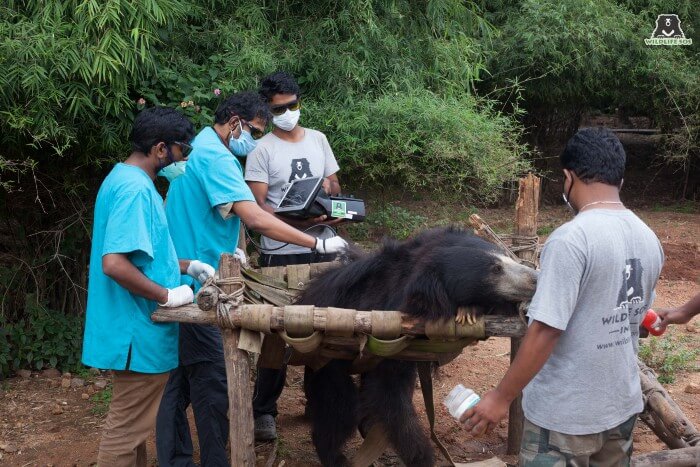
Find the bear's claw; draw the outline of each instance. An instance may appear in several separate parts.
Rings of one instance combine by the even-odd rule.
[[[477,320],[477,307],[463,306],[458,308],[455,320],[458,324],[463,325],[467,324],[472,325],[476,324]]]

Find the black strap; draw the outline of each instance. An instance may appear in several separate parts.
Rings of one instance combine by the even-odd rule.
[[[427,415],[429,422],[431,438],[450,465],[454,467],[455,464],[448,451],[438,438],[434,430],[435,417],[434,406],[431,362],[427,361],[417,362],[417,368],[423,397]]]

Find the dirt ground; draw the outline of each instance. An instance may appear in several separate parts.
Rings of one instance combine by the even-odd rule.
[[[88,387],[64,388],[60,386],[60,377],[51,378],[35,374],[28,378],[15,377],[0,383],[0,465],[17,466],[87,466],[94,464],[104,415],[97,403],[88,398]],[[461,383],[482,393],[494,387],[507,369],[509,361],[509,340],[502,338],[492,338],[474,347],[468,347],[457,359],[440,370],[435,383],[437,433],[456,460],[464,462],[498,456],[508,462],[516,462],[515,457],[505,455],[507,427],[505,421],[492,433],[477,440],[467,436],[439,403],[456,383]],[[666,263],[657,289],[658,299],[654,306],[661,307],[680,304],[700,291],[700,216],[697,211],[687,212],[664,211],[648,208],[637,212],[652,227],[662,242],[666,255]],[[318,465],[310,437],[310,424],[303,418],[304,404],[301,368],[295,367],[288,372],[287,386],[280,400],[279,433],[275,466],[297,466]],[[683,392],[688,383],[700,384],[700,371],[677,373],[675,382],[667,386],[672,396],[695,425],[700,428],[700,396]],[[638,424],[634,437],[636,453],[663,449],[663,445],[645,425]],[[685,346],[700,349],[700,318],[696,318],[691,326],[675,326],[670,332],[674,336],[684,336]],[[539,225],[549,231],[565,220],[566,215],[561,207],[542,209]],[[507,229],[513,214],[508,210],[485,210],[479,213],[497,228]],[[257,446],[258,465],[264,465],[271,450],[271,444]],[[420,391],[416,391],[414,402],[425,426]],[[398,460],[388,452],[381,459],[382,465],[398,465]],[[156,466],[152,437],[149,443],[149,455]],[[358,434],[348,448],[352,449],[360,440]],[[99,379],[94,375],[86,379],[93,382]]]

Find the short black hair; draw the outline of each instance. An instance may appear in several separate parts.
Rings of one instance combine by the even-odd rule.
[[[581,128],[568,142],[560,158],[562,168],[573,171],[584,183],[599,182],[617,186],[621,184],[624,175],[626,156],[623,146],[615,134],[607,128],[599,127]]]
[[[259,90],[260,95],[268,102],[271,102],[273,96],[277,94],[283,94],[300,96],[300,88],[293,76],[285,71],[278,71],[264,78],[261,82]]]
[[[250,91],[243,91],[234,94],[221,102],[215,112],[215,122],[218,124],[226,123],[233,115],[238,116],[243,119],[249,121],[257,117],[260,118],[266,122],[270,120],[270,114],[268,106],[257,93]]]
[[[194,126],[188,118],[183,114],[175,109],[164,107],[152,107],[143,110],[135,117],[130,136],[133,151],[139,151],[147,154],[151,148],[161,142],[164,142],[169,145],[175,142],[183,142],[187,143],[192,140],[195,134]]]

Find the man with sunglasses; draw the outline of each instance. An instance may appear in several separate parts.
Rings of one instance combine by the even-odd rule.
[[[262,138],[256,148],[247,159],[245,177],[258,204],[268,212],[274,213],[274,208],[280,201],[289,183],[298,179],[317,177],[325,177],[323,188],[330,194],[337,195],[341,190],[337,175],[339,167],[326,137],[322,132],[300,126],[298,122],[300,115],[300,88],[292,76],[284,72],[277,72],[263,79],[259,91],[268,104],[273,117],[274,130]],[[277,414],[277,401],[283,389],[286,375],[286,366],[279,370],[259,368],[253,404],[255,423],[255,438],[260,441],[276,439],[275,418]],[[280,266],[332,261],[336,255],[320,255],[307,248],[283,244],[263,235],[262,240],[261,262],[262,266]],[[320,224],[331,226],[340,223],[343,219],[327,220],[325,216],[307,220],[292,219],[280,216],[279,218],[293,227],[304,230]],[[322,234],[328,235],[331,230],[320,227]]]
[[[268,120],[269,110],[256,92],[240,92],[222,101],[215,113],[215,125],[202,129],[192,142],[193,150],[188,160],[187,170],[170,184],[166,206],[168,224],[177,254],[196,254],[208,263],[218,265],[221,253],[236,252],[241,220],[249,227],[269,237],[315,249],[321,253],[335,253],[343,250],[347,244],[341,237],[323,241],[291,227],[259,207],[244,180],[241,164],[233,154],[244,157],[256,144],[253,134],[260,136]],[[180,366],[171,373],[158,414],[156,442],[160,466],[192,466],[192,445],[186,411],[188,405],[192,404],[199,441],[201,465],[229,466],[226,448],[228,437],[228,394],[221,333],[217,326],[181,323],[180,328]],[[181,281],[198,289],[199,285],[184,276]],[[241,251],[241,261],[246,258]]]
[[[264,126],[261,126],[259,121],[255,123],[238,120],[239,132],[239,137],[230,137],[229,148],[233,154],[244,159],[249,152],[253,150],[257,144],[257,140],[264,136]],[[174,179],[185,173],[187,161],[180,161],[169,165],[158,172],[158,175],[165,178],[172,183]],[[190,145],[186,145],[188,153],[192,149]]]
[[[88,287],[88,296],[82,358],[86,366],[113,370],[113,392],[99,447],[97,464],[108,466],[147,466],[146,441],[154,427],[158,407],[169,372],[178,365],[178,326],[173,323],[154,324],[149,317],[158,304],[174,308],[192,302],[194,293],[188,285],[180,285],[180,274],[189,274],[201,283],[214,274],[214,268],[199,261],[179,260],[169,233],[162,200],[153,183],[157,172],[170,164],[186,159],[188,143],[195,133],[191,122],[175,109],[151,108],[140,112],[134,121],[131,137],[133,151],[124,163],[116,164],[100,187],[95,205]]]

